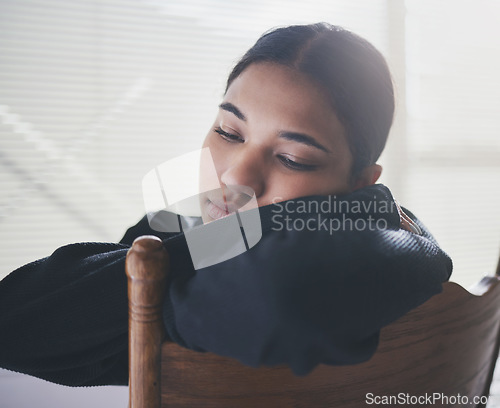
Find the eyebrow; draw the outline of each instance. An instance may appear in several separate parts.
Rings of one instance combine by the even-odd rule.
[[[319,143],[312,137],[308,135],[301,133],[291,132],[287,131],[279,132],[279,137],[283,138],[287,140],[293,141],[314,147],[327,153],[330,153],[329,150]]]
[[[247,120],[244,114],[234,105],[231,103],[227,102],[219,105],[219,109],[220,108],[234,114],[236,117],[243,121],[245,121]]]

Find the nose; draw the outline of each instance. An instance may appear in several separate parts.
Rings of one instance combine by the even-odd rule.
[[[245,195],[251,198],[254,193],[257,199],[264,193],[265,187],[265,165],[263,161],[262,154],[250,148],[242,148],[239,152],[235,154],[228,160],[227,165],[220,177],[222,183],[227,195]]]

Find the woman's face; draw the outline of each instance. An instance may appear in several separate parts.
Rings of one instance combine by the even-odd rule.
[[[205,222],[222,217],[242,207],[254,194],[259,206],[309,195],[323,195],[344,193],[352,190],[350,173],[352,157],[343,128],[322,90],[304,75],[281,65],[270,63],[254,63],[247,68],[231,84],[221,104],[215,121],[204,142],[203,147],[209,147],[222,190],[206,193],[202,198],[202,214]]]

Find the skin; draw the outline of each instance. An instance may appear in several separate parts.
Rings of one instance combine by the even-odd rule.
[[[210,149],[221,189],[209,191],[201,196],[203,221],[209,222],[222,217],[238,209],[247,209],[254,193],[257,205],[262,206],[290,199],[311,195],[327,195],[348,193],[359,188],[374,184],[381,174],[381,168],[377,163],[366,168],[354,179],[351,172],[353,159],[346,139],[345,130],[321,89],[303,74],[282,65],[271,63],[254,63],[232,82],[225,95],[214,123],[202,146]],[[410,231],[413,223],[401,210],[402,228]]]

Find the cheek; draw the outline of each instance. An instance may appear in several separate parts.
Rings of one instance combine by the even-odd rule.
[[[220,186],[217,167],[216,166],[217,161],[216,154],[216,149],[213,148],[213,142],[211,139],[211,135],[212,134],[208,133],[202,145],[202,153],[200,158],[199,169],[199,192],[205,192],[210,191],[216,189]],[[205,150],[203,150],[208,148],[210,154]],[[205,193],[203,193],[202,198],[204,197]],[[215,172],[213,171],[215,166]]]
[[[292,175],[283,175],[280,171],[270,172],[266,178],[266,195],[259,200],[259,205],[265,205],[273,203],[306,196],[308,195],[319,194],[318,190],[318,186],[315,185],[317,181],[314,177],[310,177],[298,174]]]
[[[332,195],[346,193],[350,191],[350,184],[345,174],[328,173],[319,175],[312,173],[307,174],[295,175],[292,180],[291,178],[270,177],[267,184],[269,196],[266,201],[270,201],[277,197],[281,198],[279,201],[313,195]]]
[[[225,162],[228,156],[227,152],[223,148],[219,142],[218,144],[218,140],[214,138],[214,136],[211,131],[206,137],[202,146],[204,148],[209,148],[212,160],[216,170],[219,181],[221,175],[224,170],[225,166]],[[203,172],[203,165],[202,170]]]

